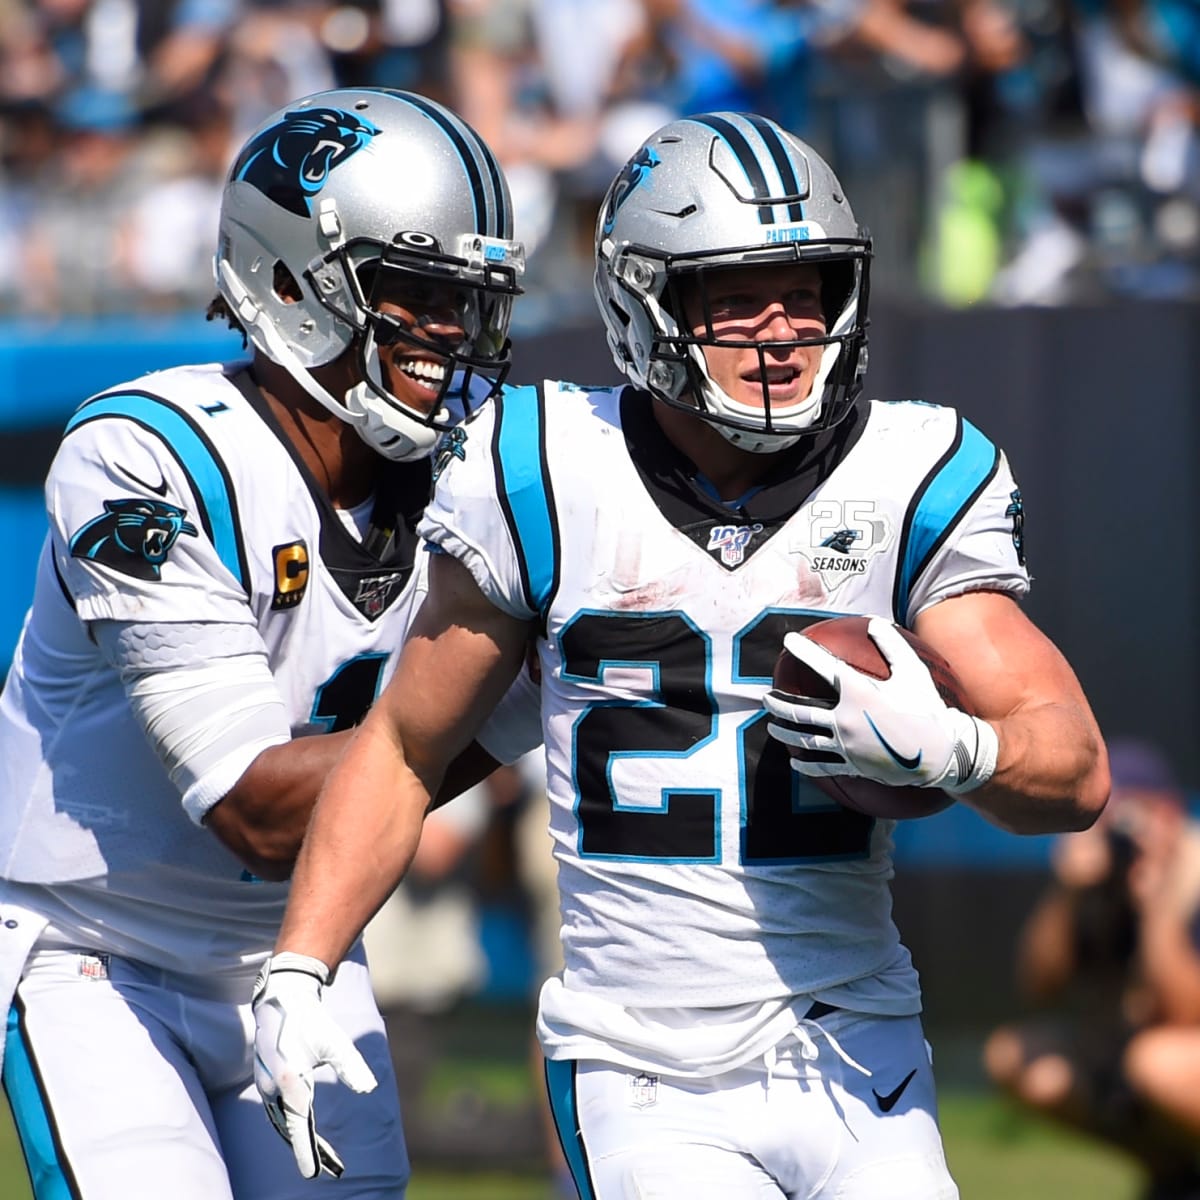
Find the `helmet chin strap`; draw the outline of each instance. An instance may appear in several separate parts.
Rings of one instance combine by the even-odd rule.
[[[360,436],[377,451],[392,461],[413,461],[429,456],[441,436],[441,431],[432,424],[416,419],[393,405],[371,385],[390,395],[384,383],[373,328],[368,324],[364,334],[362,361],[367,378],[348,390],[345,399]],[[435,419],[448,417],[443,408]]]
[[[769,454],[787,449],[795,445],[805,434],[801,433],[781,434],[771,434],[739,428],[720,422],[711,422],[713,428],[731,444],[739,449],[752,453]]]
[[[825,347],[817,374],[802,407],[813,396],[819,397],[808,411],[789,417],[793,421],[802,420],[804,424],[781,433],[736,426],[720,418],[743,412],[747,420],[754,416],[752,412],[729,396],[709,375],[702,345],[689,344],[686,349],[703,381],[703,399],[709,413],[719,419],[707,421],[729,443],[746,452],[768,454],[791,448],[804,436],[807,428],[817,421],[824,406],[826,381],[842,350],[842,342],[833,342]],[[674,317],[669,315],[652,293],[644,297],[644,306],[655,324],[669,339],[671,330],[679,330]],[[677,397],[686,385],[686,374],[680,365],[668,366],[660,362],[654,366],[670,370],[670,382],[664,378],[659,386]],[[835,334],[851,322],[856,305],[853,301],[846,306],[835,325]],[[705,410],[697,409],[697,414],[704,418]]]
[[[394,461],[407,461],[424,457],[431,451],[440,433],[393,411],[363,381],[348,390],[341,402],[316,380],[254,299],[248,293],[226,260],[220,260],[219,270],[227,295],[234,300],[234,312],[255,344],[286,370],[293,379],[310,397],[343,422],[350,425],[365,443],[382,456]],[[368,370],[374,370],[378,384],[378,356],[372,338],[367,350]],[[415,437],[406,429],[397,427],[397,421],[405,421],[413,431],[420,431]]]
[[[767,454],[785,450],[795,445],[804,436],[806,428],[817,420],[824,406],[824,382],[840,349],[839,343],[827,347],[823,354],[821,367],[806,398],[797,408],[808,406],[806,411],[790,415],[790,420],[804,422],[798,428],[794,426],[784,432],[769,432],[763,429],[744,428],[719,420],[709,422],[731,444],[746,452]],[[737,402],[709,376],[701,347],[689,346],[689,352],[698,359],[701,375],[704,380],[704,398],[709,410],[719,416],[726,416],[743,411],[748,420],[753,414],[745,406]],[[813,397],[817,398],[815,403],[810,403]]]
[[[338,418],[353,425],[356,421],[354,415],[327,390],[318,383],[258,304],[244,287],[227,260],[222,259],[219,264],[220,278],[227,296],[233,300],[235,314],[254,343],[275,362],[284,367],[297,384],[312,398]]]

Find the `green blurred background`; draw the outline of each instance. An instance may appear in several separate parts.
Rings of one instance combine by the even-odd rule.
[[[468,1003],[433,1020],[428,1031],[439,1052],[410,1117],[414,1139],[414,1174],[407,1200],[558,1200],[538,1154],[539,1114],[528,1057],[529,1013],[521,1006]],[[941,1111],[948,1158],[964,1200],[1134,1200],[1142,1184],[1133,1164],[1115,1153],[1026,1117],[987,1089],[977,1067],[977,1042],[973,1035],[930,1029],[942,1086]],[[0,1199],[31,1200],[19,1146],[5,1107],[0,1116]]]

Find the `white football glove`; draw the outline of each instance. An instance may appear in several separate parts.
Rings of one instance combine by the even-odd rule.
[[[987,782],[996,768],[998,736],[990,724],[944,703],[925,665],[891,622],[874,617],[867,631],[890,667],[890,678],[881,681],[853,668],[798,631],[785,635],[784,648],[826,680],[838,695],[837,702],[824,702],[771,689],[762,701],[772,718],[767,732],[791,748],[793,769],[808,776],[860,776],[891,786],[938,787],[955,794],[967,793]]]
[[[329,968],[318,959],[286,952],[272,956],[264,965],[255,984],[252,1005],[255,1021],[255,1082],[273,1127],[292,1147],[301,1175],[312,1180],[323,1170],[336,1178],[341,1176],[345,1166],[329,1144],[317,1134],[313,1106],[313,1074],[319,1065],[329,1064],[342,1082],[357,1092],[370,1092],[378,1081],[352,1041],[322,1006],[321,993],[330,976]]]

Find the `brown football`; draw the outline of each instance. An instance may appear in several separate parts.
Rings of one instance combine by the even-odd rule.
[[[869,815],[890,819],[911,819],[931,815],[948,807],[955,798],[938,788],[894,787],[856,776],[814,777],[813,782],[844,806]],[[806,627],[802,633],[857,670],[879,679],[889,678],[890,668],[867,632],[869,616],[850,616],[825,619]],[[774,669],[773,686],[776,690],[807,698],[831,702],[836,699],[831,687],[810,668],[785,650],[780,654]],[[897,627],[929,670],[935,685],[946,703],[974,715],[974,709],[958,677],[943,656],[910,631]]]

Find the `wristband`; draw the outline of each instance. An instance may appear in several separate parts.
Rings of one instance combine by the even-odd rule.
[[[943,790],[956,795],[961,795],[974,791],[988,782],[995,772],[999,750],[998,736],[993,726],[981,718],[966,716],[973,728],[975,746],[973,755],[967,750],[965,739],[960,738],[956,743],[954,757],[957,781],[942,783]]]

